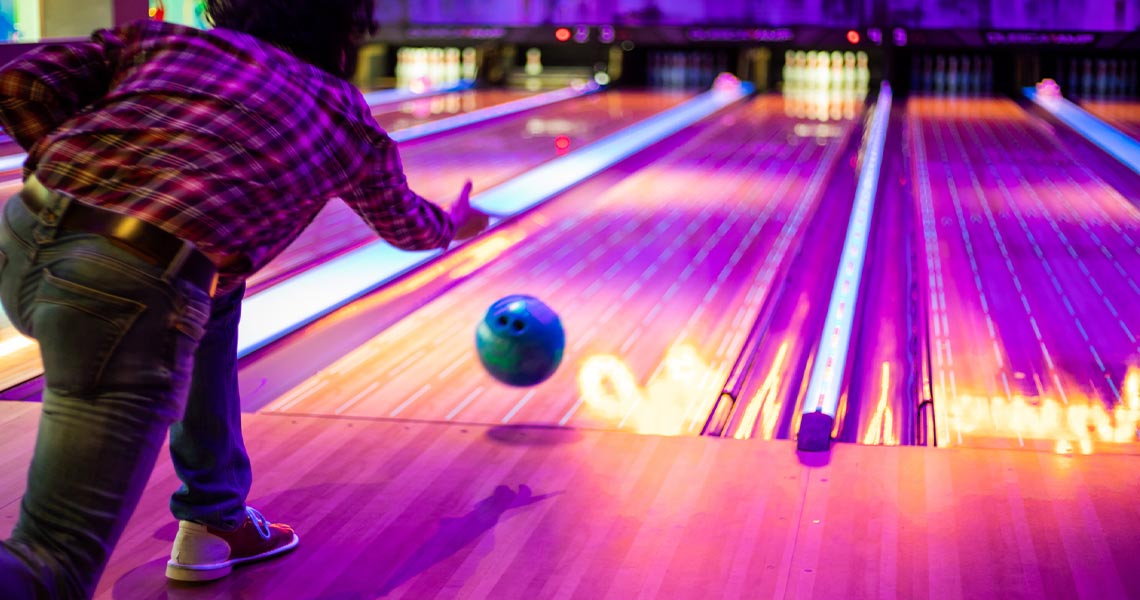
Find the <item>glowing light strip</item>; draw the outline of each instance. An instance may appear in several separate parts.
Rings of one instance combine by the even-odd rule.
[[[304,326],[416,267],[440,255],[442,251],[409,252],[398,250],[381,241],[376,241],[355,251],[347,253],[284,281],[243,300],[243,317],[239,326],[238,356],[244,356]],[[515,214],[546,200],[560,192],[704,117],[746,96],[751,90],[742,86],[738,89],[708,92],[683,104],[608,137],[586,148],[551,162],[535,170],[545,172],[547,181],[531,178],[526,185],[516,185],[513,180],[472,198],[472,204],[500,215]],[[636,143],[622,141],[628,134]],[[573,173],[574,180],[561,173]],[[508,185],[509,194],[500,190]]]
[[[598,84],[591,82],[580,86],[574,86],[521,99],[455,116],[410,127],[390,134],[392,138],[398,142],[403,142],[451,130],[473,124],[534,109],[595,92],[601,88]]]
[[[27,154],[20,154],[16,155],[11,155],[0,157],[0,171],[6,171],[20,169],[27,158]]]
[[[467,81],[451,86],[426,90],[418,93],[407,89],[394,89],[382,90],[365,93],[364,97],[370,106],[375,106],[385,104],[430,97],[443,94],[467,90],[473,88],[474,82]]]
[[[804,413],[822,412],[834,419],[839,401],[839,390],[848,357],[852,326],[866,254],[892,100],[890,85],[884,81],[881,87],[871,125],[856,191],[854,206],[845,238],[841,260],[828,308],[823,336],[814,361],[805,400]]]
[[[588,151],[578,153],[570,160],[551,161],[482,194],[472,203],[479,209],[495,215],[512,215],[535,205],[556,193],[571,187],[585,178],[675,133],[692,123],[740,99],[752,90],[747,84],[739,87],[709,91],[681,105],[631,126],[621,132],[591,146]]]
[[[1088,140],[1115,158],[1135,172],[1140,174],[1140,141],[1135,140],[1073,103],[1061,97],[1040,96],[1034,87],[1027,87],[1023,92],[1029,99],[1079,133]]]

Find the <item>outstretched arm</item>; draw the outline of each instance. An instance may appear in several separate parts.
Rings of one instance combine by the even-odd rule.
[[[384,239],[396,247],[407,250],[421,250],[446,247],[454,237],[456,228],[449,214],[437,205],[421,197],[409,188],[402,167],[395,142],[380,132],[373,136],[373,153],[367,165],[368,172],[354,192],[344,195],[343,199],[357,213]]]

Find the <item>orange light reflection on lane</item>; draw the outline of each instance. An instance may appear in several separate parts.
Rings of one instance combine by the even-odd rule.
[[[1137,217],[1137,208],[1126,198],[1113,188],[1105,186],[1084,185],[1071,181],[1065,182],[1050,178],[1047,184],[1057,191],[1041,199],[1044,204],[1050,209],[1052,218],[1064,222],[1074,216],[1093,227],[1111,227],[1115,224],[1122,228],[1133,223]],[[1028,222],[1043,219],[1039,210],[1032,208],[1021,212]],[[1025,174],[1029,186],[1035,185],[1034,177],[1041,177],[1041,174]],[[1073,199],[1091,197],[1093,202],[1082,201],[1074,203]],[[1105,222],[1104,216],[1108,218],[1110,222]],[[1014,193],[1021,192],[1015,188]]]
[[[761,410],[771,402],[772,404],[764,413],[764,419],[761,425],[761,435],[763,439],[771,439],[777,424],[782,401],[777,396],[779,385],[781,368],[788,352],[789,343],[786,339],[781,344],[771,368],[765,378],[761,387],[746,406],[746,411],[737,430],[733,436],[737,439],[746,439],[752,436],[753,431]]]
[[[960,394],[955,401],[949,403],[946,411],[951,431],[970,436],[1055,440],[1057,453],[1071,453],[1075,447],[1085,454],[1092,453],[1095,443],[1135,443],[1140,441],[1140,368],[1130,367],[1125,377],[1121,402],[1110,410],[1100,398],[1069,391],[1067,404],[1050,397],[1028,397],[1021,395],[988,398],[967,394]],[[941,444],[953,443],[953,438],[940,440]]]
[[[690,408],[705,396],[714,399],[714,386],[716,373],[703,358],[695,346],[681,343],[672,345],[664,358],[661,369],[643,387],[639,384],[631,367],[620,357],[608,354],[599,354],[586,357],[581,363],[577,377],[581,401],[591,415],[614,426],[644,434],[669,435],[681,435],[699,419],[701,425],[708,415]]]
[[[894,417],[890,402],[890,364],[887,360],[882,363],[881,388],[880,397],[863,440],[863,444],[874,445],[899,445],[899,438],[894,429]]]

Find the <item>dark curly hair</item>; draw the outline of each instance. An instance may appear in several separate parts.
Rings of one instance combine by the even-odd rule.
[[[206,12],[209,20],[214,26],[246,33],[283,48],[303,60],[342,79],[350,79],[355,71],[360,44],[378,29],[374,17],[374,0],[206,0]]]

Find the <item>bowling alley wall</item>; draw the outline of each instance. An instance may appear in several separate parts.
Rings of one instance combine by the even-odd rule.
[[[819,96],[819,89],[842,90],[841,96],[857,95],[888,77],[897,91],[959,95],[1009,93],[1048,77],[1056,80],[1065,95],[1077,97],[1136,97],[1140,48],[1140,0],[376,0],[376,17],[382,25],[380,36],[363,49],[356,83],[364,89],[436,87],[467,83],[548,90],[581,80],[664,89],[705,89],[718,73],[729,71],[755,84],[760,90],[781,89],[794,95]],[[0,49],[0,60],[17,56],[24,41],[84,36],[88,31],[143,17],[207,28],[204,0],[0,0]]]
[[[377,15],[382,22],[432,24],[481,24],[525,26],[552,24],[655,26],[715,24],[859,26],[876,24],[915,28],[1113,31],[1133,30],[1140,27],[1140,0],[730,0],[377,0]]]
[[[533,27],[556,24],[569,25],[672,26],[697,25],[757,25],[762,26],[807,25],[843,27],[902,27],[906,28],[1047,31],[1134,31],[1140,28],[1140,0],[667,0],[377,0],[376,17],[387,26],[455,24]],[[66,35],[77,28],[87,30],[129,20],[150,12],[151,17],[204,28],[203,0],[0,0],[0,43],[23,42]]]

